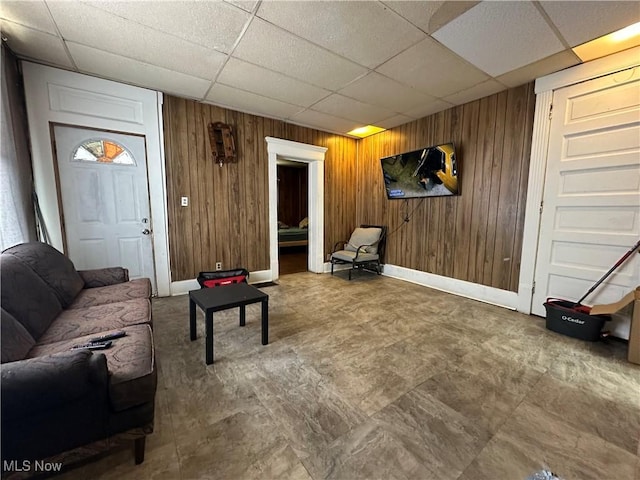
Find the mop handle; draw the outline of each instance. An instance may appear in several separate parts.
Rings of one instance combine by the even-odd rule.
[[[635,245],[618,260],[616,264],[597,281],[587,292],[584,296],[579,299],[575,306],[580,306],[582,301],[596,289],[607,277],[627,259],[634,251],[640,247],[640,239]]]

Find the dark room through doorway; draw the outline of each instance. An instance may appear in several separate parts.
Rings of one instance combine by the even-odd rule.
[[[279,275],[284,275],[308,271],[308,167],[307,163],[282,160],[278,160],[277,169],[278,209],[278,247]]]

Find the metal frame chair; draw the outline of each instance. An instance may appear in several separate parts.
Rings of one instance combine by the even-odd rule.
[[[353,271],[358,270],[365,270],[380,275],[382,272],[382,262],[384,255],[387,228],[385,226],[373,225],[361,225],[360,228],[355,230],[348,241],[340,241],[335,244],[330,257],[331,267],[331,276],[334,272],[334,265],[345,264],[350,264],[351,268],[349,271],[349,280],[351,280]],[[379,229],[379,236],[373,241],[371,241],[371,232],[363,232],[362,229],[373,229],[371,228]],[[369,238],[363,243],[358,239]],[[359,245],[354,245],[355,241]]]

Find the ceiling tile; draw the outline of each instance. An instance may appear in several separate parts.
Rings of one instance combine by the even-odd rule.
[[[410,48],[379,67],[376,71],[434,97],[442,97],[470,87],[488,79],[488,76],[446,49],[431,38],[427,38],[418,44]]]
[[[52,2],[50,6],[52,14],[64,39],[116,54],[124,54],[128,57],[145,63],[162,67],[189,75],[212,80],[228,56],[216,51],[149,28],[84,4],[67,2]],[[167,52],[179,51],[179,55],[167,54]],[[94,21],[96,17],[100,18],[99,22]]]
[[[390,8],[427,33],[432,33],[443,26],[475,5],[480,2],[474,1],[429,1],[387,1],[383,2]]]
[[[567,48],[640,20],[638,1],[394,1],[341,1],[279,2],[251,0],[168,1],[100,0],[75,1],[41,0],[24,1],[0,0],[0,28],[19,57],[200,100],[207,94],[208,101],[265,116],[285,119],[316,128],[343,133],[366,122],[389,128],[501,90],[502,86],[513,87],[580,63],[579,59]]]
[[[402,125],[410,122],[414,120],[413,118],[403,115],[396,115],[382,121],[377,122],[376,126],[382,127],[383,128],[388,129]]]
[[[541,60],[502,75],[495,79],[501,83],[509,87],[515,87],[531,81],[551,73],[556,72],[581,63],[580,59],[570,50],[566,50]]]
[[[67,46],[79,70],[85,73],[93,74],[103,78],[112,79],[142,87],[179,95],[185,97],[201,99],[204,95],[212,82],[155,66],[82,45],[67,41]]]
[[[228,3],[236,6],[248,12],[253,12],[253,11],[259,2],[256,0],[250,1],[252,0],[223,0]]]
[[[58,37],[5,20],[0,21],[0,29],[7,38],[7,42],[12,51],[21,56],[49,64],[70,69],[75,69],[64,47],[62,40]]]
[[[506,87],[495,80],[491,79],[469,88],[451,95],[444,97],[444,100],[455,105],[460,105],[466,103],[497,93],[506,89]]]
[[[374,105],[379,105],[395,112],[399,112],[411,108],[417,104],[426,103],[434,99],[414,89],[406,86],[375,72],[372,72],[367,75],[355,81],[339,91],[343,95]]]
[[[426,37],[424,33],[381,3],[377,2],[346,1],[342,2],[310,1],[301,2],[262,2],[256,15],[282,28],[323,47],[369,68],[374,68],[411,45]]]
[[[452,104],[439,99],[431,102],[427,104],[421,105],[414,108],[401,113],[414,119],[419,119],[450,108],[453,106]]]
[[[302,107],[279,101],[227,86],[216,83],[207,95],[206,100],[217,105],[228,107],[240,111],[275,118],[285,119],[302,110]]]
[[[374,124],[378,121],[393,115],[395,112],[385,108],[372,105],[337,94],[333,94],[312,106],[313,110],[318,111],[339,117],[359,122],[363,124]]]
[[[119,1],[105,0],[85,2],[89,4],[122,17],[161,31],[177,36],[200,45],[226,53],[231,51],[250,16],[248,12],[228,3],[217,1],[155,1],[150,8],[150,2],[144,1]]]
[[[433,37],[477,67],[494,77],[549,56],[564,49],[563,45],[549,25],[531,2],[505,2],[482,2],[455,19],[434,33]]]
[[[57,31],[44,1],[39,0],[29,1],[12,1],[2,0],[0,3],[0,18],[6,19],[18,24],[36,29],[40,31],[52,34],[57,35]]]
[[[294,115],[287,120],[290,122],[317,129],[343,134],[361,126],[361,123],[348,120],[312,110],[305,110]]]
[[[367,72],[365,68],[327,51],[293,35],[258,18],[254,18],[239,44],[234,51],[233,56],[284,74],[327,89],[336,90],[340,88]]]
[[[224,67],[216,82],[289,103],[306,107],[329,95],[330,91],[300,81],[232,57]]]
[[[640,4],[636,1],[541,1],[541,5],[567,42],[573,47],[640,21]]]

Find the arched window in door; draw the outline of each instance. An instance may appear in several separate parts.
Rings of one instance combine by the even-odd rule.
[[[110,163],[122,165],[136,165],[134,158],[124,146],[112,140],[106,139],[93,139],[84,142],[75,149],[72,157],[73,161],[88,162]]]

